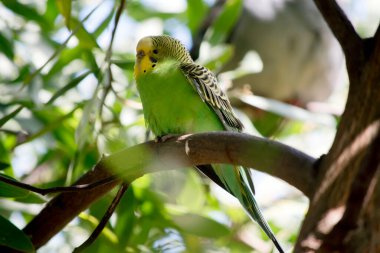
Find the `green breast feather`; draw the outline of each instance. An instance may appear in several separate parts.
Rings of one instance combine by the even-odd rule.
[[[180,69],[179,64],[174,61],[161,62],[151,73],[140,77],[137,81],[137,85],[144,108],[144,116],[148,126],[156,136],[162,136],[166,134],[177,134],[223,130],[223,125],[215,113],[201,98]]]

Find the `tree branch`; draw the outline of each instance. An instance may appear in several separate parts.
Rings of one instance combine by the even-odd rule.
[[[375,43],[380,43],[380,22],[379,24],[376,31],[374,35]]]
[[[147,173],[167,169],[174,169],[189,166],[217,163],[225,163],[245,166],[254,168],[280,178],[294,186],[310,197],[314,191],[315,183],[315,177],[313,167],[315,159],[299,151],[281,143],[240,133],[222,132],[215,132],[180,136],[158,143],[152,141],[137,145],[106,157],[102,158],[95,168],[83,176],[76,184],[84,184],[110,177],[112,173],[120,174],[129,182]],[[24,232],[31,237],[33,243],[37,249],[44,244],[57,233],[69,222],[93,202],[117,185],[121,181],[113,181],[91,190],[60,194],[50,201],[42,211],[24,228]]]
[[[84,190],[90,190],[113,181],[117,180],[117,178],[113,176],[111,176],[107,178],[102,179],[98,181],[86,184],[79,184],[71,186],[62,186],[47,188],[40,188],[24,183],[17,181],[14,179],[0,174],[0,182],[4,182],[4,183],[18,187],[22,189],[26,190],[43,195],[65,192],[74,192]]]
[[[346,56],[347,57],[351,55],[357,55],[358,50],[362,48],[362,40],[356,32],[353,26],[343,11],[340,7],[335,0],[313,0],[318,8],[335,36],[339,42]]]

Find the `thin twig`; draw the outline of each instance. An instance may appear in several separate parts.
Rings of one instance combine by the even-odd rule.
[[[114,26],[111,34],[111,38],[110,43],[107,50],[105,58],[105,62],[107,63],[107,72],[108,76],[107,83],[101,100],[99,112],[100,117],[102,113],[102,109],[105,102],[105,100],[109,92],[112,88],[112,86],[113,76],[111,68],[112,62],[111,63],[112,50],[114,39],[119,22],[121,14],[124,8],[126,0],[121,0],[120,4],[117,10],[114,22]]]
[[[88,239],[82,244],[78,247],[74,249],[73,253],[77,253],[81,252],[92,244],[98,237],[108,222],[113,213],[120,201],[125,192],[128,188],[130,186],[126,183],[123,183],[120,187],[115,197],[102,218],[100,222],[95,229]]]
[[[108,208],[106,212],[102,218],[100,222],[91,235],[83,244],[76,248],[72,251],[77,253],[82,251],[90,246],[98,237],[108,222],[114,211],[121,199],[123,195],[128,188],[129,185],[127,183],[123,183],[120,188],[117,194]],[[111,68],[111,64],[112,48],[114,40],[120,17],[125,5],[125,0],[121,0],[120,4],[116,13],[113,30],[112,31],[110,43],[105,57],[105,61],[107,64],[107,82],[101,101],[99,110],[99,114],[100,118],[102,114],[103,105],[105,105],[105,100],[108,94],[112,89],[113,76]]]
[[[75,185],[71,186],[63,186],[47,188],[46,189],[40,188],[27,184],[26,184],[4,176],[0,174],[0,181],[4,182],[10,185],[11,185],[27,190],[43,195],[52,194],[52,193],[69,192],[75,192],[83,190],[90,190],[102,185],[109,183],[118,179],[116,176],[111,176],[104,179],[102,179],[92,183]]]

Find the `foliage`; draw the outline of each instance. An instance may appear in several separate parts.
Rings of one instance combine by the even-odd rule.
[[[152,5],[152,1],[127,1],[112,48],[110,42],[116,11],[121,1],[67,1],[63,0],[25,1],[2,0],[0,4],[0,84],[0,168],[2,175],[43,188],[70,184],[91,168],[101,156],[144,141],[146,133],[139,99],[133,80],[134,48],[136,40],[135,31],[143,33],[144,27],[154,27],[154,32],[163,32],[178,36],[182,34],[186,39],[197,32],[210,7],[209,1],[189,0],[186,8],[179,7],[172,12]],[[225,204],[226,195],[190,168],[184,172],[165,172],[145,176],[133,183],[124,196],[111,222],[96,242],[89,248],[87,252],[103,252],[111,250],[118,252],[246,252],[254,250],[246,241],[247,229],[256,235],[255,240],[266,241],[266,247],[271,249],[271,244],[250,221],[239,206]],[[1,244],[26,252],[33,252],[30,240],[11,223],[21,226],[30,220],[42,206],[49,199],[4,183],[0,183],[0,222],[2,228],[9,227],[9,233],[1,233]],[[225,5],[220,18],[208,29],[203,46],[213,49],[200,57],[207,66],[215,70],[231,57],[232,49],[222,43],[239,15],[242,1],[232,0]],[[70,251],[88,236],[101,218],[114,193],[96,202],[72,224],[62,231],[63,241],[57,244],[53,242],[46,245],[46,251],[55,251],[62,247]],[[277,114],[263,117],[256,122],[261,134],[276,132],[286,137],[307,131],[311,125],[289,120],[287,127],[278,131],[272,131],[273,125],[287,120]],[[284,233],[278,232],[280,241],[292,243],[298,228],[294,225]],[[266,203],[268,213],[277,211],[275,203]],[[279,231],[286,230],[273,220],[272,225]],[[295,199],[301,198],[298,194]]]

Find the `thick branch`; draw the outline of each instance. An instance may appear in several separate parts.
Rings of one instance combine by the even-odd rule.
[[[123,175],[128,181],[132,181],[146,173],[166,169],[173,169],[188,166],[216,163],[226,163],[246,166],[260,170],[282,179],[304,192],[306,196],[311,196],[314,190],[315,183],[313,169],[315,159],[286,145],[273,141],[239,133],[218,132],[182,136],[158,143],[152,141],[131,147],[102,159],[94,168],[80,179],[77,184],[89,183],[109,177],[112,171]],[[113,188],[120,181],[114,181],[91,190],[68,193],[62,193],[49,202],[45,208],[24,228],[24,232],[31,237],[33,243],[37,249],[44,244],[70,221],[97,199]]]
[[[341,45],[346,57],[357,53],[362,46],[362,40],[356,32],[353,26],[343,11],[340,7],[335,0],[313,0],[318,8],[335,36]]]
[[[307,196],[311,196],[314,190],[314,178],[313,167],[315,159],[297,150],[278,142],[249,135],[240,133],[224,132],[212,132],[208,133],[186,135],[171,139],[161,143],[151,142],[138,145],[107,157],[101,161],[108,168],[110,168],[117,173],[123,173],[125,178],[134,180],[136,176],[140,176],[144,174],[141,168],[145,168],[145,172],[153,172],[164,169],[176,169],[182,167],[209,164],[231,164],[254,168],[280,178],[299,189]]]
[[[379,24],[376,31],[374,35],[375,43],[380,43],[380,22]]]

